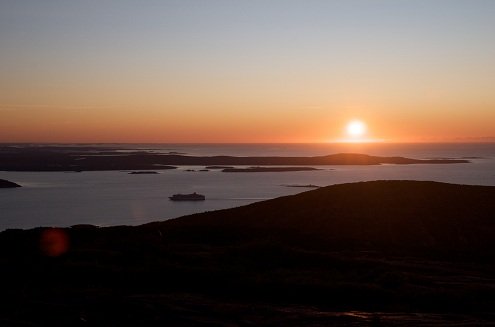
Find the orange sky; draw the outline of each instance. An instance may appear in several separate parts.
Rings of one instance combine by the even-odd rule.
[[[314,1],[232,2],[219,0],[210,2],[178,1],[150,2],[138,7],[112,0],[96,6],[89,3],[29,2],[0,3],[2,55],[0,59],[0,142],[332,142],[345,138],[345,125],[353,119],[361,119],[369,126],[366,138],[394,142],[437,141],[476,141],[495,136],[495,46],[493,42],[495,3],[483,1],[381,1],[377,3],[350,0],[345,2]]]

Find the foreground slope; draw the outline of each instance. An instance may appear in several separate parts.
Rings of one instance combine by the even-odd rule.
[[[495,187],[467,186],[430,182],[396,181],[378,181],[337,185],[241,207],[189,216],[135,227],[98,228],[90,226],[77,226],[66,229],[9,230],[0,234],[0,262],[3,274],[0,314],[1,325],[14,325],[157,326],[233,326],[274,326],[371,325],[375,326],[412,325],[444,326],[454,322],[456,326],[486,324],[495,320],[495,240]],[[58,236],[47,239],[46,234],[55,231]]]
[[[483,255],[492,255],[491,249],[495,244],[495,187],[483,186],[472,186],[422,181],[376,181],[335,185],[291,196],[287,196],[242,207],[199,214],[181,218],[156,225],[174,230],[174,234],[180,233],[180,237],[198,237],[205,241],[219,242],[223,239],[248,239],[260,237],[269,237],[308,246],[318,241],[329,249],[349,249],[395,251],[402,253],[406,251],[424,251],[429,254],[450,252]]]

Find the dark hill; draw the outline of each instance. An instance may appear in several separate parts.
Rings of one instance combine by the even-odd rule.
[[[376,181],[329,186],[291,196],[287,196],[242,207],[199,214],[168,221],[158,224],[181,235],[178,237],[197,237],[204,241],[220,242],[225,239],[237,240],[266,237],[282,239],[287,242],[305,241],[309,244],[319,241],[319,244],[338,249],[385,250],[398,251],[420,250],[429,253],[451,251],[466,253],[487,254],[495,244],[495,187],[458,185],[434,182],[410,181]],[[198,229],[198,234],[192,231]]]
[[[487,325],[495,321],[495,200],[495,187],[453,185],[433,182],[377,181],[332,186],[237,208],[194,215],[135,227],[123,226],[99,228],[87,224],[64,229],[39,228],[31,230],[8,230],[0,233],[0,267],[2,272],[0,302],[0,326],[318,326],[468,326]]]

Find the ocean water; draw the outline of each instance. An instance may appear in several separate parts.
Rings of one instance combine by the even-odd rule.
[[[326,166],[317,171],[258,173],[225,173],[213,170],[206,172],[190,172],[186,169],[200,169],[205,167],[183,166],[176,170],[165,170],[156,175],[131,175],[123,171],[102,171],[77,173],[63,172],[0,172],[0,179],[6,179],[21,184],[23,188],[11,189],[0,189],[0,230],[11,228],[31,228],[41,226],[69,226],[77,224],[92,224],[101,226],[120,225],[137,225],[153,221],[170,219],[193,213],[236,207],[254,202],[306,191],[310,189],[283,186],[289,184],[313,184],[323,186],[349,182],[389,179],[402,180],[427,180],[466,184],[495,186],[495,143],[465,144],[448,144],[229,144],[162,144],[145,144],[117,145],[125,150],[145,149],[163,153],[172,151],[195,155],[282,156],[314,156],[345,152],[363,153],[384,156],[403,156],[413,158],[470,158],[470,164],[429,165],[333,166]],[[174,193],[186,193],[197,192],[206,195],[207,200],[199,202],[173,202],[167,198]]]

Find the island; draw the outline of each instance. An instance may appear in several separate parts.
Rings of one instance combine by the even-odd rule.
[[[317,185],[311,184],[283,184],[280,186],[288,187],[311,188],[317,188],[322,187]]]
[[[417,159],[401,157],[386,157],[355,153],[340,153],[321,156],[302,157],[292,156],[252,156],[248,157],[236,156],[194,156],[178,154],[164,154],[146,151],[119,152],[123,150],[113,148],[57,146],[26,146],[18,147],[0,146],[0,171],[84,171],[107,170],[155,170],[174,169],[178,166],[208,166],[204,169],[215,169],[207,167],[216,166],[220,169],[230,169],[235,166],[311,166],[345,165],[418,164],[451,164],[470,163],[468,159]]]
[[[495,308],[495,219],[495,187],[412,181],[376,181],[333,185],[236,208],[208,212],[136,226],[53,228],[37,228],[29,230],[6,230],[0,234],[0,264],[2,268],[0,320],[6,326],[204,326],[236,326],[243,321],[248,326],[424,326],[476,326],[493,325]]]
[[[158,172],[154,171],[135,171],[127,173],[130,174],[135,175],[152,174],[159,174]]]
[[[15,188],[20,187],[22,186],[18,184],[7,180],[1,179],[0,180],[0,188]]]
[[[310,167],[248,167],[246,168],[227,168],[222,170],[222,172],[235,173],[239,173],[260,172],[285,172],[306,171],[310,171],[321,170],[316,168]]]

